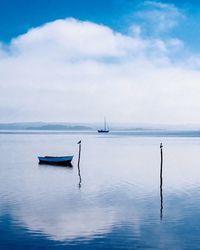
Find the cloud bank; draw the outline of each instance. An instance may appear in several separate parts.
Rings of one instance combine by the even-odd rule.
[[[0,91],[1,95],[0,102],[1,122],[18,121],[39,121],[92,122],[101,120],[105,114],[112,122],[163,123],[169,124],[184,123],[200,123],[199,113],[200,105],[198,93],[200,89],[200,75],[198,67],[194,67],[199,60],[197,56],[189,56],[179,60],[185,52],[184,42],[174,37],[169,37],[164,39],[152,37],[144,38],[140,30],[141,27],[137,24],[132,25],[131,32],[127,35],[114,31],[108,27],[90,22],[76,20],[71,18],[61,20],[57,20],[29,30],[27,33],[13,39],[9,45],[0,44]],[[162,25],[168,28],[175,25],[175,15],[180,16],[173,8],[166,5],[162,5],[158,3],[153,8],[160,8],[165,14]],[[165,24],[172,14],[173,23]],[[166,18],[166,7],[169,14]],[[149,0],[146,4],[153,5]]]

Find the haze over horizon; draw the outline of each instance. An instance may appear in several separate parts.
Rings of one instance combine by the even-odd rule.
[[[41,130],[81,130],[79,131],[86,130],[94,130],[96,131],[102,127],[103,127],[103,123],[101,122],[49,122],[40,121],[36,122],[15,122],[1,123],[0,121],[0,130],[36,130],[34,129]],[[126,131],[127,130],[153,130],[157,131],[161,130],[170,131],[172,130],[177,131],[200,131],[200,124],[167,124],[139,123],[114,123],[112,122],[108,124],[110,131],[122,130]]]
[[[200,4],[196,1],[150,1],[111,0],[104,3],[86,0],[82,3],[75,1],[37,1],[14,0],[1,3],[0,22],[5,28],[0,31],[0,90],[1,94],[0,105],[1,116],[0,122],[39,121],[68,121],[90,123],[103,120],[104,114],[112,123],[161,124],[177,125],[182,124],[200,124],[199,112],[200,108],[199,96],[200,88],[200,43],[199,39]]]

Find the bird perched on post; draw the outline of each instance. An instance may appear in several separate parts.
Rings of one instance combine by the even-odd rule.
[[[80,141],[76,144],[81,144],[81,139]]]

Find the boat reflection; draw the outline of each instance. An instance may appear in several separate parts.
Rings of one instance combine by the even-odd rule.
[[[39,162],[38,165],[40,166],[53,167],[68,168],[73,168],[73,167],[72,163],[64,164],[54,163],[52,164],[51,162],[51,164]]]

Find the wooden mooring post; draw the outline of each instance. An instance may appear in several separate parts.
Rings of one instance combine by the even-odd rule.
[[[79,188],[81,188],[81,182],[82,182],[80,169],[80,165],[81,151],[81,140],[76,144],[79,144],[79,148],[78,161],[78,168],[79,182]]]

